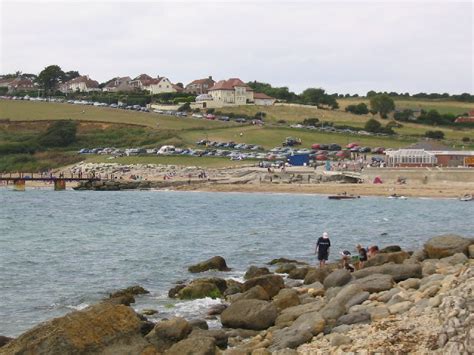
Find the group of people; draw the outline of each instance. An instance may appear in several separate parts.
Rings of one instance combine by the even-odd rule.
[[[317,240],[316,245],[315,252],[319,261],[320,267],[324,267],[329,257],[329,255],[331,244],[328,233],[324,232],[321,237]],[[364,248],[359,243],[356,248],[358,255],[355,256],[354,260],[358,261],[356,265],[358,270],[359,269],[363,268],[364,264],[368,259],[373,257],[379,252],[379,248],[375,245],[368,248]],[[341,257],[342,267],[350,271],[350,272],[354,272],[357,268],[352,264],[353,258],[352,254],[349,250],[345,250],[340,253]]]

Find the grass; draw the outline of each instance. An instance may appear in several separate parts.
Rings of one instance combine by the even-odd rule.
[[[27,172],[37,172],[60,167],[67,165],[73,164],[82,160],[75,154],[54,151],[56,152],[42,152],[31,155],[29,154],[12,154],[4,156],[0,156],[0,172],[14,172],[18,171]]]

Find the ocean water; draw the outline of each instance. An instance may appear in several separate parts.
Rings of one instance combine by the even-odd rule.
[[[314,241],[325,231],[329,233],[332,244],[330,259],[338,258],[338,252],[346,249],[353,250],[356,244],[382,246],[396,244],[412,250],[422,245],[429,237],[445,233],[473,235],[474,204],[447,199],[418,199],[398,200],[370,197],[347,201],[330,201],[325,196],[289,194],[206,193],[153,191],[107,192],[31,190],[22,193],[0,188],[0,335],[15,336],[41,322],[87,306],[105,297],[111,292],[131,285],[140,284],[152,293],[137,299],[136,309],[151,308],[160,310],[154,319],[171,315],[200,316],[208,305],[219,301],[207,299],[187,302],[167,299],[167,291],[179,280],[212,275],[241,278],[249,265],[262,265],[277,257],[295,258],[315,264]],[[187,266],[215,255],[223,255],[232,271],[228,273],[208,273],[194,275],[187,272]]]

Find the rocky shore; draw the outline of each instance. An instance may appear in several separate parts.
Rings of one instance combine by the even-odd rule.
[[[149,321],[144,314],[152,314],[154,309],[138,314],[129,306],[147,290],[137,285],[114,293],[100,303],[41,324],[15,339],[0,337],[0,354],[218,354],[233,355],[374,353],[389,354],[397,353],[464,354],[474,353],[474,240],[454,235],[444,235],[431,238],[422,249],[412,252],[404,251],[395,245],[385,248],[358,270],[352,273],[341,268],[340,263],[331,263],[322,269],[294,260],[282,258],[273,260],[266,265],[250,266],[244,277],[244,282],[215,277],[199,277],[188,283],[181,283],[169,290],[169,297],[187,299],[210,297],[222,299],[222,303],[209,308],[207,319],[186,319],[179,317],[161,320],[156,323]],[[230,267],[222,257],[217,256],[189,267],[189,273],[198,274],[210,270],[229,271]],[[223,327],[209,330],[208,319],[218,319]]]

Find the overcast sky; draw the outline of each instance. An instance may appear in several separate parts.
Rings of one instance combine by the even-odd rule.
[[[298,93],[308,87],[321,87],[330,92],[365,94],[370,89],[413,93],[426,92],[473,93],[473,2],[434,1],[333,1],[329,2],[315,1],[146,1],[124,2],[115,0],[103,1],[25,1],[1,0],[0,74],[19,70],[26,73],[38,73],[46,66],[57,63],[64,71],[75,70],[101,82],[116,76],[136,76],[141,73],[168,77],[173,82],[184,82],[212,75],[214,79],[238,77],[245,81],[255,80],[268,82],[275,86],[287,86]]]

